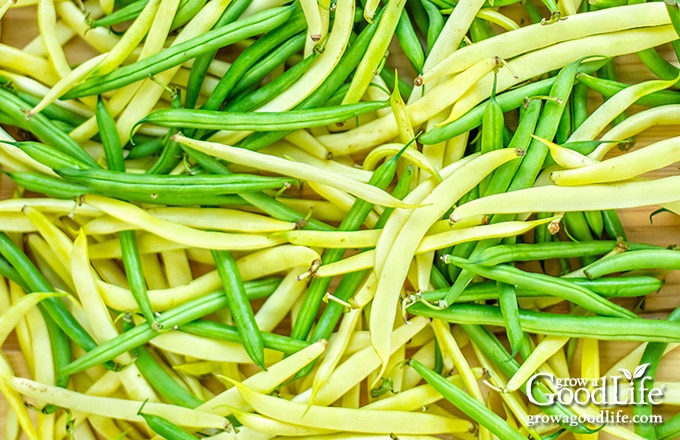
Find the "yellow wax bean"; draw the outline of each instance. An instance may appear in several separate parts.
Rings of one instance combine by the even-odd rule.
[[[294,209],[300,212],[306,212],[314,215],[314,218],[323,221],[332,222],[341,221],[346,217],[346,212],[338,207],[327,201],[321,200],[315,200],[296,198],[282,197],[278,197],[277,200]]]
[[[308,403],[310,405],[314,403],[314,400],[320,388],[328,379],[340,361],[341,358],[346,351],[350,338],[362,316],[362,309],[358,308],[353,308],[344,314],[338,330],[334,338],[330,341],[329,346],[316,371],[313,378],[311,396]]]
[[[516,236],[529,231],[538,226],[554,221],[558,217],[524,222],[520,221],[514,221],[468,227],[460,229],[452,229],[446,232],[439,233],[425,236],[414,253],[419,254],[445,248],[460,243],[488,238],[498,238]],[[348,257],[334,263],[320,266],[316,272],[317,277],[334,276],[358,270],[371,268],[374,264],[376,250],[369,250]]]
[[[52,69],[48,61],[43,58],[35,56],[25,53],[19,49],[10,46],[5,44],[0,44],[0,58],[2,61],[2,68],[10,70],[31,77],[45,84],[53,84],[58,81],[58,77]]]
[[[525,53],[554,45],[561,42],[585,37],[590,35],[610,33],[642,26],[657,26],[670,23],[660,7],[639,4],[624,7],[577,14],[566,20],[560,20],[547,26],[540,24],[529,25],[512,32],[501,33],[494,37],[486,39],[453,52],[421,75],[418,80],[425,84],[436,79],[456,73],[468,68],[475,63],[486,57],[497,56],[503,59],[509,59]]]
[[[188,226],[193,228],[226,231],[266,233],[278,231],[287,231],[296,228],[295,222],[286,222],[263,215],[234,209],[220,208],[163,207],[163,208],[148,209],[147,212],[163,220]],[[135,229],[123,219],[116,218],[109,216],[102,216],[91,221],[84,226],[88,234],[111,234],[125,229]]]
[[[254,167],[260,169],[304,180],[314,181],[344,190],[371,203],[390,207],[399,206],[404,206],[405,204],[379,188],[350,178],[344,175],[328,171],[321,171],[314,167],[306,164],[293,162],[285,159],[223,144],[192,139],[179,135],[175,135],[174,140],[182,144],[211,155],[231,162]]]
[[[629,116],[624,120],[610,129],[601,136],[601,139],[610,141],[619,140],[624,141],[631,138],[647,129],[660,125],[674,125],[680,116],[680,104],[670,104],[648,108]],[[592,152],[587,156],[596,161],[601,161],[613,146],[619,145],[615,142],[603,142]]]
[[[94,17],[101,16],[103,12],[96,2],[85,2],[85,11],[81,10],[75,3],[59,1],[55,3],[55,7],[64,22],[91,46],[101,53],[111,50],[118,42],[120,38],[102,27],[98,28],[91,28],[88,23],[87,15]]]
[[[320,340],[275,363],[269,365],[266,371],[260,371],[244,379],[243,383],[250,388],[264,393],[268,393],[293,376],[301,369],[319,357],[325,350],[327,343],[325,340]],[[230,413],[229,407],[245,409],[247,405],[236,389],[232,387],[215,396],[197,407],[197,409],[203,411],[225,416]]]
[[[397,143],[383,145],[372,150],[365,156],[362,166],[365,169],[372,170],[376,168],[377,164],[382,160],[395,155],[403,149],[404,145]],[[414,148],[408,148],[402,152],[401,157],[411,163],[418,168],[430,174],[434,175],[441,180],[437,167],[421,152]]]
[[[4,344],[7,338],[14,328],[27,312],[38,304],[41,300],[51,297],[64,295],[63,293],[51,292],[40,292],[29,295],[23,296],[0,314],[0,345]]]
[[[506,15],[492,8],[484,8],[479,10],[476,18],[482,19],[499,26],[500,27],[507,31],[512,31],[520,29],[520,26],[512,19]]]
[[[471,423],[465,420],[450,418],[424,413],[397,411],[371,410],[336,407],[327,407],[315,405],[307,406],[276,397],[265,395],[252,390],[240,383],[234,382],[243,398],[255,408],[260,413],[281,421],[310,427],[352,432],[395,434],[432,434],[465,432],[471,429]]]
[[[367,230],[351,231],[323,231],[301,230],[289,231],[275,234],[284,238],[291,244],[301,245],[313,247],[336,248],[363,248],[376,246],[381,230],[368,229]]]
[[[42,36],[38,35],[21,48],[25,52],[33,55],[45,57],[47,56],[46,49],[42,40]],[[55,28],[56,40],[62,45],[64,45],[73,38],[76,34],[71,28],[61,21],[57,21]],[[97,17],[91,17],[94,19]]]
[[[42,39],[47,51],[47,56],[55,71],[61,76],[67,75],[71,70],[63,49],[58,40],[56,34],[56,18],[55,2],[52,0],[41,0],[38,2],[37,13],[38,25]]]
[[[9,212],[2,212],[0,215],[0,230],[7,232],[32,232],[36,230],[35,226],[23,213]]]
[[[74,287],[72,284],[71,276],[68,265],[68,260],[61,260],[58,253],[51,246],[42,236],[35,234],[30,234],[26,240],[31,252],[34,253],[35,258],[38,268],[46,272],[46,277],[51,284],[56,285],[65,285],[65,289],[72,291]]]
[[[562,212],[629,208],[669,203],[679,201],[680,197],[675,191],[676,185],[680,184],[680,176],[671,176],[649,181],[640,181],[604,184],[593,184],[568,187],[550,185],[525,189],[503,194],[484,197],[462,205],[454,210],[451,215],[451,219],[454,223],[468,216],[475,216],[480,214],[546,212]]]
[[[441,347],[447,350],[456,369],[461,376],[462,381],[465,387],[470,394],[481,403],[485,402],[478,384],[478,379],[474,374],[458,343],[452,333],[449,324],[441,320],[435,319],[432,323],[438,341]]]
[[[133,51],[145,37],[159,11],[161,12],[160,16],[166,15],[168,12],[174,15],[171,7],[168,11],[167,8],[171,5],[165,5],[166,9],[159,9],[160,0],[149,0],[142,11],[126,30],[114,48],[105,54],[105,58],[89,72],[91,76],[102,75],[109,73],[119,66],[131,55]]]
[[[582,122],[579,126],[568,138],[566,142],[595,139],[616,117],[642,97],[651,93],[663,90],[675,84],[680,78],[680,76],[672,80],[653,80],[639,83],[626,87],[609,98]]]
[[[4,381],[0,381],[0,392],[5,398],[11,409],[7,414],[5,418],[6,423],[10,421],[10,413],[14,415],[24,434],[31,440],[38,440],[40,437],[32,420],[28,413],[28,409],[25,404],[20,394],[8,386]],[[0,354],[0,375],[4,377],[10,377],[14,376],[11,366],[6,358],[4,354]]]
[[[298,276],[302,275],[308,268],[300,266],[290,270],[283,279],[275,291],[271,294],[257,311],[254,317],[261,332],[273,331],[276,327],[286,316],[297,299],[301,296],[307,285],[307,283],[297,280]]]
[[[161,219],[130,203],[92,194],[88,194],[81,197],[82,203],[98,208],[110,215],[128,222],[141,229],[146,230],[162,237],[195,247],[213,249],[242,250],[253,250],[277,245],[283,243],[283,240],[256,234],[234,234],[223,232],[204,231]]]
[[[518,157],[518,152],[513,149],[501,149],[488,152],[462,166],[441,182],[423,201],[423,206],[413,212],[397,235],[390,240],[391,245],[382,267],[377,267],[378,281],[370,317],[370,323],[373,346],[382,359],[384,369],[388,358],[387,354],[390,346],[389,339],[393,320],[396,313],[399,293],[412,259],[420,242],[429,228],[444,215],[446,211],[466,193],[479,183],[484,177],[501,165]]]
[[[372,347],[368,346],[352,354],[336,368],[316,395],[315,401],[317,405],[329,405],[338,399],[354,386],[364,380],[380,366],[380,359]],[[402,325],[395,329],[392,335],[391,355],[426,328],[428,321],[416,318],[408,324]],[[311,399],[311,389],[306,389],[292,398],[296,402],[307,404]]]
[[[512,392],[518,390],[535,372],[543,364],[569,341],[570,337],[554,336],[546,336],[536,347],[532,352],[530,356],[525,360],[517,371],[507,383],[504,388],[504,392]]]
[[[621,181],[634,178],[650,171],[656,170],[677,162],[680,155],[680,137],[671,137],[653,143],[642,148],[636,149],[621,155],[575,169],[553,171],[550,175],[550,179],[557,185],[568,186]]]
[[[335,206],[347,213],[355,203],[356,198],[346,192],[336,188],[326,185],[309,181],[305,184],[316,193]],[[364,223],[367,227],[372,228],[378,220],[378,216],[376,212],[372,211],[368,213],[368,215]]]
[[[211,428],[224,429],[228,424],[223,417],[179,406],[161,403],[139,401],[117,398],[93,396],[61,388],[24,378],[15,378],[3,376],[0,379],[8,385],[28,398],[51,403],[61,407],[90,414],[95,414],[136,422],[143,422],[143,418],[137,413],[144,403],[144,413],[160,416],[170,420],[180,426],[194,428]]]
[[[164,251],[160,253],[161,259],[163,263],[165,276],[168,282],[169,287],[175,287],[188,284],[193,280],[193,276],[191,266],[186,253],[184,249],[172,250]]]
[[[283,422],[256,414],[232,409],[232,411],[237,420],[245,426],[253,430],[267,434],[271,436],[282,436],[289,437],[293,436],[306,438],[311,435],[321,435],[335,432],[330,429],[308,427],[306,426]]]
[[[448,108],[462,96],[496,66],[496,59],[491,57],[483,59],[458,75],[441,83],[435,87],[423,98],[410,103],[406,107],[412,126],[418,126]],[[391,114],[366,123],[346,132],[319,136],[319,141],[323,144],[334,154],[340,156],[360,152],[389,141],[398,135],[399,128],[394,118]]]
[[[307,25],[307,34],[310,40],[315,42],[319,41],[324,33],[321,15],[318,2],[315,0],[302,0],[300,2]]]
[[[533,137],[548,147],[550,151],[550,153],[556,164],[565,169],[569,169],[578,168],[599,163],[595,160],[591,159],[591,158],[571,149],[563,147],[552,142],[534,135]]]
[[[75,68],[64,74],[59,80],[41,100],[38,104],[28,111],[27,118],[29,118],[43,110],[49,105],[54,103],[60,96],[72,88],[77,83],[90,73],[90,72],[104,57],[103,53],[85,61]]]
[[[292,246],[280,246],[249,254],[237,259],[237,264],[243,281],[256,279],[301,266],[310,267],[313,261],[320,258],[319,254],[310,248],[290,245]],[[185,302],[216,290],[221,286],[221,282],[216,271],[211,271],[194,279],[186,285],[157,290],[152,289],[147,292],[153,309],[160,312],[171,309]],[[137,311],[138,307],[131,293],[128,289],[98,280],[96,282],[97,288],[105,303],[110,307],[117,310]]]
[[[316,158],[325,160],[333,158],[331,154],[309,131],[303,129],[299,129],[286,136],[284,139]]]

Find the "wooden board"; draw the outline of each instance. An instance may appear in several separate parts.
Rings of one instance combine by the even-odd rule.
[[[656,244],[665,246],[680,245],[680,217],[670,214],[659,214],[650,222],[650,215],[656,208],[644,208],[628,209],[620,211],[620,217],[628,233],[630,241]],[[12,9],[0,22],[0,42],[19,47],[31,40],[37,33],[33,19],[35,13],[32,7]],[[680,305],[678,295],[680,287],[680,273],[674,273],[667,277],[667,282],[659,292],[648,297],[645,306],[644,313],[651,317],[664,318],[670,310]],[[622,70],[621,81],[630,82],[651,78],[650,74],[641,64],[635,55],[621,57],[617,61]],[[29,374],[22,358],[17,339],[14,335],[3,345],[3,352],[7,357],[18,375]],[[607,342],[602,344],[602,371],[608,368],[626,352],[636,345]],[[674,351],[664,358],[658,376],[660,380],[680,380],[680,351]],[[642,146],[664,138],[680,135],[680,124],[674,127],[661,127],[637,136],[637,145]],[[12,187],[9,179],[3,175],[0,179],[0,199],[8,197],[11,193]],[[4,434],[7,403],[4,397],[0,398],[0,439]],[[70,53],[77,53],[78,43],[75,43],[76,50]],[[667,169],[676,171],[675,167]],[[622,327],[621,332],[627,331]]]

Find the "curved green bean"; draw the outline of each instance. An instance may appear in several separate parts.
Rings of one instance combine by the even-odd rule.
[[[676,270],[680,269],[680,251],[669,249],[641,249],[637,250],[631,250],[602,258],[588,266],[584,271],[585,275],[590,278],[598,278],[610,274],[634,270]]]

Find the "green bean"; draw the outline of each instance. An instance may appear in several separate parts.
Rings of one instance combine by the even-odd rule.
[[[164,143],[163,137],[155,137],[154,139],[141,142],[137,138],[135,144],[129,151],[126,157],[128,160],[141,158],[150,156],[155,154],[162,150]],[[139,138],[139,135],[136,136]]]
[[[212,321],[199,319],[179,326],[179,330],[188,333],[209,338],[222,340],[232,342],[243,342],[243,338],[236,327]],[[294,353],[309,345],[309,342],[302,341],[285,336],[269,332],[262,332],[262,339],[265,348],[279,351],[287,355]]]
[[[239,94],[245,91],[258,86],[260,82],[276,68],[282,65],[294,55],[298,52],[303,49],[306,38],[305,33],[301,33],[294,36],[282,44],[274,51],[264,57],[243,75],[236,84],[233,90],[233,94]]]
[[[44,108],[41,112],[45,117],[54,122],[61,122],[70,124],[74,126],[80,125],[86,121],[86,118],[82,115],[70,110],[56,104],[51,104]],[[29,93],[19,90],[15,90],[14,93],[21,99],[31,106],[31,108],[36,106],[40,101],[41,99]]]
[[[485,153],[497,149],[503,148],[503,129],[505,126],[503,110],[496,98],[497,70],[494,74],[494,80],[490,97],[485,106],[482,122],[481,153]]]
[[[34,172],[5,172],[16,184],[26,190],[60,199],[74,199],[88,192],[88,187],[74,183],[65,181],[62,179]]]
[[[641,62],[655,75],[660,79],[669,80],[677,78],[680,71],[677,67],[672,64],[661,55],[657,51],[654,47],[642,50],[636,53]]]
[[[315,52],[309,56],[287,69],[282,75],[252,92],[237,96],[226,104],[223,110],[226,112],[247,112],[255,109],[271,99],[283,90],[287,89],[302,76],[315,61],[319,54]]]
[[[476,43],[490,38],[495,36],[491,28],[490,23],[485,20],[478,18],[474,18],[471,24],[469,32],[472,43]]]
[[[206,4],[207,0],[190,0],[184,1],[184,0],[180,2],[180,3],[176,14],[171,25],[171,31],[179,28],[190,21],[203,7]]]
[[[199,438],[193,435],[188,433],[167,419],[156,415],[143,413],[141,408],[139,414],[154,432],[169,440],[199,440]]]
[[[507,439],[526,439],[517,430],[509,425],[504,419],[477,400],[458,387],[454,385],[441,375],[433,371],[415,359],[411,359],[406,363],[413,368],[432,386],[446,399],[478,423],[486,427],[487,429],[500,438]]]
[[[401,13],[395,32],[404,54],[418,74],[422,73],[425,56],[421,43],[417,34],[409,17],[408,12],[404,9]]]
[[[153,324],[156,319],[148,296],[146,282],[137,243],[136,231],[132,230],[119,231],[119,239],[123,264],[131,293],[142,314],[149,324]],[[95,114],[108,167],[111,171],[125,173],[125,165],[122,148],[114,120],[101,97],[99,97],[96,105]]]
[[[268,53],[274,50],[296,35],[304,31],[305,27],[305,20],[301,10],[298,8],[292,15],[289,20],[282,25],[270,31],[247,48],[239,55],[221,79],[202,108],[208,110],[217,110],[232,92],[232,90],[253,65],[254,65]]]
[[[249,192],[240,195],[245,201],[267,213],[276,219],[293,222],[303,227],[319,230],[332,230],[333,228],[313,218],[310,218],[281,202],[262,192]],[[228,168],[212,157],[204,153],[188,148],[184,148],[187,155],[197,162],[204,168],[213,173],[224,176],[232,175],[232,173]]]
[[[317,89],[309,96],[294,108],[297,110],[312,109],[325,105],[329,99],[343,84],[352,73],[362,58],[365,53],[366,49],[377,29],[377,22],[382,13],[382,9],[374,16],[375,22],[366,26],[349,48],[343,55],[340,61],[331,73]],[[286,136],[290,131],[280,131],[261,133],[255,133],[244,139],[241,145],[244,148],[256,150],[268,145]]]
[[[321,305],[322,298],[331,282],[331,277],[320,277],[312,280],[291,332],[291,337],[299,339],[306,339]],[[359,228],[364,222],[368,214],[373,208],[373,204],[361,199],[356,200],[339,226],[337,230],[354,230]],[[399,153],[376,169],[368,183],[384,190],[390,184],[395,174],[400,153]],[[345,252],[344,248],[332,248],[326,250],[322,257],[322,264],[327,264],[340,260]]]
[[[217,48],[212,50],[197,56],[191,68],[189,77],[187,84],[184,107],[189,108],[194,108],[198,99],[202,85],[209,67],[218,52]],[[234,0],[227,8],[218,20],[214,27],[216,29],[224,26],[236,20],[250,4],[252,0]]]
[[[639,318],[634,319],[606,316],[577,316],[519,309],[520,322],[525,332],[546,335],[568,336],[575,338],[592,338],[611,341],[676,342],[680,340],[680,324],[663,321]],[[445,309],[438,309],[422,304],[413,304],[408,311],[414,315],[440,319],[456,324],[503,326],[504,321],[498,308],[494,306],[471,304],[454,304]],[[623,333],[620,329],[627,329]]]
[[[50,145],[66,154],[87,164],[92,167],[101,167],[82,147],[65,133],[60,130],[45,116],[39,113],[27,120],[24,111],[30,108],[29,104],[19,98],[4,87],[0,87],[0,100],[3,104],[0,110],[0,115],[4,114],[11,118],[13,125],[32,133],[44,143]]]
[[[447,263],[455,264],[477,275],[534,290],[541,291],[550,296],[556,296],[571,302],[600,315],[633,318],[637,315],[622,307],[607,300],[587,289],[566,281],[560,278],[540,273],[532,273],[507,265],[486,266],[473,264],[466,260],[458,257],[449,257],[445,256],[443,260]]]
[[[504,263],[516,261],[523,261],[542,260],[561,257],[568,258],[603,255],[613,250],[619,243],[610,239],[606,241],[593,241],[581,243],[567,242],[547,242],[532,244],[525,243],[497,245],[486,249],[477,255],[473,262],[487,266],[491,266]]]
[[[141,344],[132,351],[135,360],[135,364],[143,375],[156,390],[172,404],[189,408],[195,408],[201,405],[203,401],[190,392],[184,387],[179,384],[159,363],[149,350]],[[134,328],[131,315],[126,315],[124,321],[123,330],[127,331]]]
[[[91,21],[89,24],[91,28],[102,27],[110,27],[135,19],[142,11],[148,2],[148,0],[137,0],[117,10],[112,13]]]
[[[102,363],[107,362],[128,351],[148,342],[159,333],[145,322],[105,342],[89,351],[83,356],[75,360],[61,370],[63,374],[72,374]],[[156,327],[168,330],[228,307],[227,299],[223,291],[217,291],[185,303],[158,315],[156,321]],[[271,294],[275,287],[270,279],[263,283],[244,282],[244,287],[249,299],[254,299]]]
[[[680,434],[680,414],[675,414],[675,415],[665,420],[659,424],[654,427],[657,440],[671,440],[678,437]]]
[[[62,99],[69,99],[100,94],[110,90],[119,88],[183,63],[197,56],[259,34],[267,31],[285,22],[290,16],[293,9],[288,7],[271,8],[239,21],[204,33],[199,36],[173,46],[165,50],[136,62],[122,67],[106,75],[91,77],[62,96]]]
[[[82,184],[102,194],[115,196],[127,194],[131,198],[140,198],[153,202],[163,196],[167,199],[173,198],[180,199],[193,199],[195,203],[201,201],[196,199],[205,196],[257,191],[265,189],[276,189],[290,186],[297,183],[296,179],[245,174],[219,175],[209,174],[183,175],[159,175],[128,173],[105,170],[62,168],[55,170],[61,177],[72,182]]]
[[[640,275],[634,276],[609,277],[593,279],[574,277],[563,277],[564,280],[586,288],[600,295],[607,297],[634,297],[643,296],[658,291],[663,285],[663,281],[653,276]],[[457,299],[458,303],[498,300],[498,292],[495,281],[481,281],[469,284],[465,290]],[[449,291],[449,286],[443,286],[431,291],[419,293],[417,296],[428,302],[437,302]],[[545,296],[545,293],[538,291],[516,286],[516,297],[535,297]]]
[[[524,334],[519,319],[519,308],[515,286],[498,280],[496,284],[498,292],[498,302],[501,313],[505,322],[505,327],[509,343],[513,354],[518,353],[524,338]]]
[[[149,174],[166,174],[172,171],[180,161],[183,156],[183,151],[180,145],[172,140],[171,137],[177,131],[171,129],[163,139],[163,148],[160,156],[153,166],[145,172]],[[180,92],[177,88],[173,90],[166,86],[162,85],[164,87],[170,92],[172,108],[178,109],[181,108],[181,97]]]
[[[13,142],[2,141],[4,143],[12,145],[20,149],[29,156],[38,162],[52,169],[69,167],[76,168],[90,168],[90,165],[63,152],[49,145],[38,142],[31,141]]]
[[[226,112],[210,110],[190,109],[161,109],[153,112],[139,121],[136,125],[148,123],[165,127],[187,127],[203,129],[238,130],[248,130],[263,131],[288,129],[292,130],[306,128],[324,126],[345,121],[356,117],[361,114],[378,110],[389,105],[389,101],[372,101],[321,108],[310,110],[291,110],[283,112]]]
[[[677,0],[665,0],[664,2],[671,22],[675,29],[679,36],[680,34],[680,5]]]
[[[585,275],[590,278],[596,278],[615,273],[634,270],[676,270],[680,268],[680,254],[677,250],[665,249],[660,248],[658,249],[649,249],[631,250],[602,258],[588,266],[584,271]]]
[[[606,99],[614,95],[629,85],[617,81],[600,78],[581,72],[577,76],[578,81],[599,93]],[[635,103],[642,106],[657,106],[680,103],[680,92],[672,90],[663,90],[653,92],[639,98]]]
[[[426,41],[427,47],[431,50],[445,25],[444,19],[438,7],[429,0],[420,0],[421,3],[427,14],[428,18]]]
[[[602,213],[604,228],[605,231],[610,238],[615,239],[626,241],[626,233],[620,220],[618,214],[615,210],[603,210]]]
[[[264,345],[262,333],[259,329],[256,321],[252,307],[247,297],[240,273],[232,254],[228,251],[212,250],[211,252],[217,269],[224,288],[225,297],[233,319],[239,332],[244,348],[254,363],[264,370],[266,370],[264,355]]]
[[[586,242],[593,241],[594,238],[591,230],[583,212],[574,211],[565,213],[562,220],[566,234],[568,235],[577,242]],[[584,265],[592,261],[589,256],[583,256],[582,261]]]

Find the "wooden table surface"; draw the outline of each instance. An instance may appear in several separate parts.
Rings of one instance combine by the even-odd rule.
[[[627,231],[630,241],[666,245],[680,244],[680,217],[670,214],[661,214],[654,217],[653,225],[648,216],[657,208],[651,207],[621,210],[620,217]],[[30,40],[36,33],[32,19],[34,12],[30,7],[10,11],[0,22],[0,41],[19,47],[25,42]],[[659,292],[648,297],[645,306],[646,315],[662,318],[671,310],[679,305],[680,273],[669,274],[665,285]],[[648,76],[647,72],[640,64],[635,55],[622,57],[617,61],[622,68],[620,80],[625,81],[634,81]],[[601,347],[603,372],[635,345],[627,344],[604,342]],[[659,380],[676,380],[680,378],[680,351],[676,350],[665,357],[658,374]],[[680,124],[674,127],[661,127],[637,136],[636,146],[646,145],[659,139],[680,135]],[[10,338],[2,348],[4,354],[9,360],[18,375],[27,374],[15,336]],[[8,197],[11,193],[12,186],[8,178],[2,174],[0,178],[0,199]],[[4,438],[4,426],[7,403],[4,397],[0,397],[0,438]],[[659,173],[677,172],[675,166]]]

